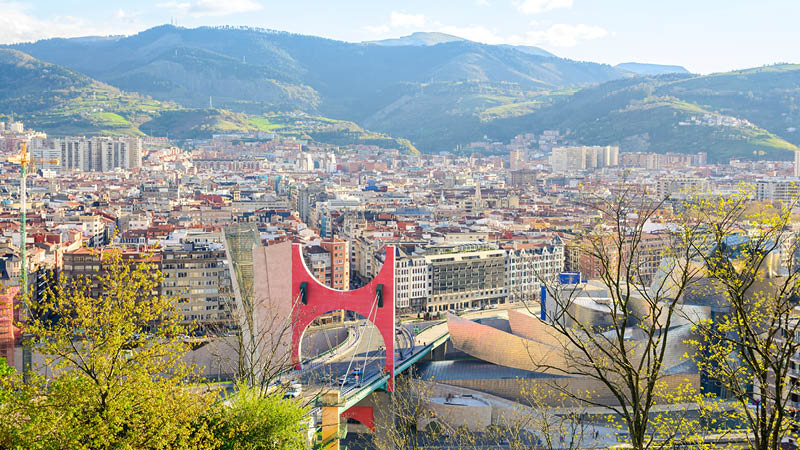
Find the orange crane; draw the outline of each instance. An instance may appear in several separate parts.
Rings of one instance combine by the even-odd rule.
[[[27,145],[24,141],[21,145],[20,153],[11,156],[6,159],[10,162],[19,165],[21,169],[21,176],[19,200],[20,200],[20,231],[21,289],[23,297],[23,305],[27,299],[28,293],[28,270],[26,244],[27,238],[26,220],[27,204],[27,170],[29,164],[41,163],[60,164],[59,160],[32,160],[27,150]],[[27,379],[31,366],[31,356],[29,346],[23,343],[23,376]]]

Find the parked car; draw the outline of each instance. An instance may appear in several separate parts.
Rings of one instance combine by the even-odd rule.
[[[302,393],[302,385],[298,383],[294,384],[291,384],[288,391],[284,394],[284,399],[291,399],[299,397]]]

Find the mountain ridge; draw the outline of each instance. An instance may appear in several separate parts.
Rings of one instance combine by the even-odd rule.
[[[478,81],[490,83],[515,83],[526,89],[549,89],[564,86],[579,86],[625,77],[630,74],[607,65],[532,55],[513,49],[461,40],[429,46],[388,46],[359,44],[261,29],[216,27],[182,28],[164,25],[128,37],[89,41],[58,39],[8,46],[121,88],[196,107],[207,104],[209,94],[223,107],[244,112],[262,112],[269,109],[299,109],[349,120],[358,120],[396,100],[402,93],[378,105],[374,104],[376,91],[388,95],[408,86],[436,82]],[[187,87],[196,86],[203,89],[202,95]]]
[[[800,143],[800,66],[783,65],[701,76],[679,71],[682,67],[633,63],[620,67],[525,53],[517,48],[476,43],[451,36],[433,36],[447,41],[431,45],[370,45],[247,27],[217,27],[183,28],[162,25],[131,36],[56,39],[2,47],[33,52],[33,56],[54,64],[67,63],[62,69],[95,81],[120,111],[115,115],[85,109],[92,102],[65,99],[71,118],[91,118],[103,126],[137,127],[153,108],[169,111],[188,109],[196,113],[163,112],[163,119],[150,117],[157,130],[185,116],[202,129],[238,127],[249,130],[267,118],[303,112],[312,117],[324,116],[350,122],[395,138],[410,138],[411,144],[427,152],[451,151],[455,146],[488,137],[504,141],[519,133],[562,128],[576,143],[618,143],[625,149],[689,152],[705,147],[718,154],[710,158],[775,156],[783,158]],[[49,100],[34,96],[18,99],[17,105],[47,110]],[[318,120],[317,128],[334,127],[346,135],[354,125],[341,126]],[[706,121],[739,124],[726,130],[706,125]],[[0,108],[13,106],[14,92],[7,91]],[[114,90],[139,94],[122,103]],[[41,73],[37,73],[22,90],[30,94]],[[652,76],[640,76],[625,68],[659,73]],[[367,130],[355,131],[356,136],[371,135]],[[132,102],[131,112],[120,105]],[[52,107],[47,117],[58,115]]]

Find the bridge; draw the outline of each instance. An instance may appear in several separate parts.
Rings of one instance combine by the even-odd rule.
[[[225,230],[225,246],[231,266],[232,286],[237,299],[237,306],[254,312],[253,320],[240,322],[241,327],[260,339],[249,344],[270,349],[283,349],[291,358],[292,371],[283,375],[303,385],[303,399],[316,404],[315,415],[321,414],[321,435],[326,448],[339,448],[341,418],[353,419],[375,431],[375,420],[385,420],[386,414],[374,414],[375,407],[383,411],[389,400],[387,393],[393,390],[395,376],[409,370],[415,363],[429,355],[433,359],[443,359],[450,336],[447,321],[409,324],[398,321],[395,312],[395,249],[387,245],[384,265],[374,279],[363,287],[350,291],[334,290],[319,282],[306,267],[302,245],[284,242],[264,247],[257,232],[249,223]],[[350,322],[349,338],[326,355],[302,362],[302,338],[308,327],[320,317],[341,309],[361,317],[360,322]],[[270,332],[276,321],[282,322],[278,333]],[[281,332],[288,323],[290,333]]]
[[[335,290],[319,282],[310,272],[303,257],[301,244],[293,244],[291,274],[292,363],[297,371],[296,377],[305,385],[320,388],[322,393],[317,399],[322,415],[321,434],[325,448],[337,449],[341,418],[351,418],[374,430],[375,415],[371,405],[358,405],[376,390],[392,392],[395,376],[407,370],[422,358],[443,347],[450,336],[445,322],[432,324],[418,334],[411,330],[411,325],[398,325],[395,310],[395,248],[387,245],[385,263],[374,279],[363,287],[352,291]],[[359,314],[364,319],[358,328],[355,347],[343,349],[324,363],[303,367],[300,361],[302,336],[308,326],[317,318],[337,310],[344,310]],[[382,344],[378,349],[371,345],[378,341],[371,335],[376,331],[380,335],[379,339]],[[362,354],[357,352],[358,346],[365,338],[368,343]],[[365,332],[368,323],[376,327]]]

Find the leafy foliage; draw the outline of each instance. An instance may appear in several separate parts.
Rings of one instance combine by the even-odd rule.
[[[103,271],[97,274],[96,285],[90,280],[81,278],[60,281],[50,289],[42,302],[27,305],[31,314],[25,325],[35,352],[44,356],[44,365],[38,373],[51,373],[51,378],[31,373],[31,382],[24,386],[17,375],[2,378],[2,387],[7,399],[1,406],[5,416],[15,418],[0,425],[0,438],[11,448],[47,449],[70,448],[100,449],[123,448],[152,449],[211,448],[212,436],[203,417],[216,394],[200,389],[188,389],[186,383],[192,379],[194,371],[180,360],[189,348],[179,337],[186,332],[173,312],[174,300],[156,293],[161,276],[146,259],[132,264],[124,260],[120,252],[112,251],[104,254]]]
[[[262,390],[241,384],[227,406],[220,409],[214,419],[215,424],[214,432],[221,442],[219,450],[299,450],[307,447],[302,428],[307,409],[295,401],[282,399],[279,395],[264,395]]]
[[[776,208],[754,208],[749,199],[753,190],[752,186],[742,186],[738,192],[725,197],[693,199],[686,204],[686,219],[691,223],[713,224],[704,239],[697,242],[710,283],[703,294],[720,298],[717,315],[694,326],[700,335],[694,357],[700,369],[736,401],[738,414],[750,432],[747,437],[751,448],[762,450],[778,450],[786,440],[796,440],[800,423],[793,407],[799,393],[795,359],[800,349],[800,318],[797,313],[800,278],[797,236],[789,231],[796,202]]]

